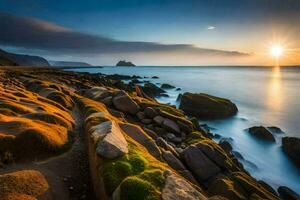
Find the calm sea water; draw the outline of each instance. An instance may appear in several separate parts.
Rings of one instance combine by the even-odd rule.
[[[201,92],[213,95],[227,98],[236,103],[239,109],[238,115],[225,120],[218,120],[202,122],[214,128],[213,132],[232,139],[233,149],[241,153],[245,160],[243,162],[247,170],[256,178],[266,181],[275,188],[282,185],[288,186],[300,194],[300,170],[296,168],[283,152],[281,148],[281,137],[286,136],[291,136],[300,137],[300,67],[287,68],[255,67],[150,67],[105,67],[101,69],[76,69],[76,71],[84,71],[94,73],[134,75],[145,76],[150,77],[159,75],[159,79],[146,79],[157,84],[168,83],[181,88],[183,91],[168,90],[169,97],[158,98],[159,102],[169,103],[177,105],[176,99],[178,94],[186,91],[193,92]],[[277,126],[286,132],[282,135],[276,135],[276,144],[272,144],[261,141],[250,136],[245,131],[245,129],[255,125]]]

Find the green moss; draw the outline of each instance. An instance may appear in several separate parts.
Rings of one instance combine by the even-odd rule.
[[[163,175],[164,167],[160,163],[160,162],[153,159],[150,161],[146,154],[147,152],[140,151],[136,145],[129,142],[129,153],[121,158],[112,162],[108,160],[104,165],[101,172],[104,180],[106,191],[110,196],[119,185],[124,185],[124,180],[130,177],[139,178],[144,180],[159,192],[162,188],[165,183],[165,179]]]
[[[159,189],[162,188],[165,184],[165,178],[163,174],[163,171],[158,169],[154,169],[150,170],[147,170],[140,174],[139,177],[140,178],[143,180],[146,180],[152,183],[155,187]]]
[[[120,193],[121,200],[157,200],[161,199],[160,194],[153,186],[152,184],[147,181],[141,179],[136,177],[129,177],[127,178],[126,178],[120,187],[120,189],[121,195]]]

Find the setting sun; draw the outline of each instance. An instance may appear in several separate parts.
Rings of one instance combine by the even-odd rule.
[[[282,56],[283,52],[283,50],[282,46],[278,45],[273,45],[270,50],[271,57],[272,56],[276,58],[280,58],[278,57]]]

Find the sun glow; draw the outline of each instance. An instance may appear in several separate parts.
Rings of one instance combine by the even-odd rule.
[[[274,58],[278,58],[281,57],[284,51],[282,47],[283,46],[276,44],[278,45],[274,45],[270,48],[270,52],[271,56],[276,57]]]

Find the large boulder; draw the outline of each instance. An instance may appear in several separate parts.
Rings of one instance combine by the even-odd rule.
[[[207,200],[207,198],[199,191],[189,183],[179,176],[174,173],[170,171],[166,171],[165,173],[166,181],[165,185],[162,191],[162,200]]]
[[[154,84],[152,83],[145,83],[143,89],[143,90],[148,96],[153,97],[157,97],[162,95],[166,93],[166,91],[165,91]]]
[[[206,181],[210,178],[216,176],[221,170],[218,166],[205,155],[197,146],[193,145],[191,145],[182,152],[182,156],[189,169],[193,172],[197,179],[201,182]]]
[[[282,140],[282,146],[284,151],[299,168],[300,166],[300,140],[299,138],[291,137],[283,137]]]
[[[282,200],[300,200],[300,195],[295,192],[289,188],[284,186],[280,186],[278,189],[278,191],[279,195]]]
[[[91,128],[92,134],[91,133],[95,146],[96,144],[96,151],[99,156],[109,159],[115,159],[120,157],[128,153],[128,146],[127,142],[122,133],[119,126],[114,122],[110,121],[107,121]]]
[[[249,127],[248,132],[255,137],[259,138],[260,139],[272,142],[275,142],[275,139],[272,133],[266,128],[262,126],[255,126],[250,128]]]
[[[229,100],[227,99],[217,97],[202,93],[191,93],[187,92],[182,95],[179,108],[183,110],[186,114],[197,117],[201,119],[212,119],[225,118],[236,114],[238,110],[236,105]]]
[[[115,96],[113,99],[113,105],[119,110],[123,112],[124,112],[135,115],[139,110],[139,105],[134,101],[131,98],[128,94],[124,93],[125,94]]]

